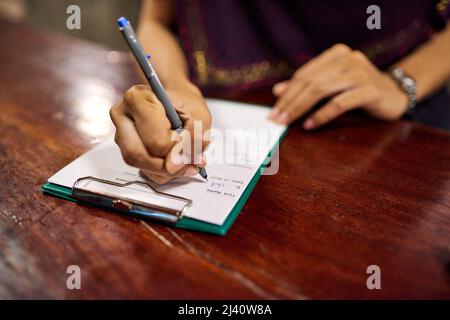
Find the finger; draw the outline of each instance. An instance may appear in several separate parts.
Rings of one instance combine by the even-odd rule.
[[[169,176],[165,176],[157,175],[147,171],[143,170],[141,171],[144,177],[148,179],[157,184],[164,184],[171,180],[172,178]]]
[[[193,135],[195,128],[199,128],[200,133],[204,134],[207,129],[211,127],[212,118],[209,110],[205,103],[202,102],[203,99],[194,100],[198,105],[192,104],[192,100],[188,101],[181,100],[176,94],[173,99],[169,92],[169,95],[172,99],[173,104],[184,124],[184,129],[188,130]],[[207,144],[207,141],[203,141]]]
[[[360,107],[364,107],[374,99],[373,90],[368,86],[361,87],[358,87],[352,90],[346,91],[332,99],[305,121],[303,125],[305,129],[310,130],[318,127],[336,118],[340,115],[350,110]]]
[[[135,123],[137,131],[147,151],[152,155],[158,157],[164,157],[173,144],[172,137],[173,132],[169,121],[166,116],[164,108],[156,97],[153,92],[149,90],[146,86],[134,86],[125,93],[124,100],[126,107]]]
[[[190,153],[186,154],[184,150],[189,149],[191,147],[184,148],[183,146],[186,141],[180,141],[176,144],[174,146],[166,156],[165,161],[165,168],[169,175],[174,175],[185,166],[191,163]]]
[[[294,121],[298,117],[302,115],[319,101],[320,101],[319,94],[315,88],[311,86],[306,87],[293,98],[283,109],[279,111],[279,115],[273,120],[276,122],[282,124],[288,124]]]
[[[274,95],[278,97],[284,94],[289,87],[289,82],[291,81],[285,81],[278,83],[273,86],[272,91]]]
[[[148,153],[139,136],[134,125],[133,121],[126,116],[119,109],[111,109],[111,117],[116,127],[115,141],[120,148],[123,157],[126,163],[132,166],[147,170],[153,172],[160,172],[165,170],[164,163],[164,159],[150,156]]]
[[[190,155],[192,162],[195,162],[196,158],[206,149],[210,142],[210,130],[212,118],[206,104],[202,103],[202,99],[194,100],[191,102],[181,100],[177,100],[177,96],[174,96],[173,102],[176,109],[184,123],[184,130],[180,133],[182,140],[191,143],[185,145],[185,150],[184,151],[186,155]],[[192,105],[192,103],[198,103],[198,105]],[[189,145],[190,150],[187,149]]]
[[[158,172],[154,172],[146,170],[141,170],[141,172],[145,173],[146,176],[157,176],[161,178],[165,178],[170,179],[178,177],[187,176],[192,176],[198,173],[199,171],[199,167],[195,165],[191,164],[186,164],[179,170],[175,172],[171,173],[170,173],[166,171]]]
[[[208,128],[205,132],[203,122],[198,120],[194,121],[190,120],[186,122],[185,130],[181,133],[183,143],[185,143],[183,147],[183,153],[184,157],[188,159],[188,163],[191,163],[197,165],[202,165],[203,154],[210,142],[210,132]]]
[[[312,108],[320,101],[336,94],[340,92],[348,90],[358,85],[361,85],[363,81],[359,74],[355,72],[344,74],[338,74],[331,78],[318,82],[312,84],[304,89],[288,107],[283,111],[287,114],[279,121],[288,121],[284,123],[286,124],[290,123],[302,116]]]
[[[307,86],[307,82],[303,79],[294,79],[290,81],[289,86],[282,96],[281,95],[275,104],[270,117],[276,119],[283,115],[283,113],[286,109],[300,94]]]
[[[167,171],[169,175],[179,176],[181,171],[181,175],[183,175],[183,170],[186,171],[187,167],[194,167],[198,168],[198,167],[202,168],[206,166],[206,158],[203,154],[199,154],[193,161],[191,157],[183,153],[182,142],[178,142],[166,157],[165,166]]]
[[[283,114],[294,102],[294,100],[298,100],[299,96],[306,88],[310,87],[314,88],[320,86],[325,82],[328,82],[330,78],[334,78],[342,74],[348,67],[348,63],[350,54],[343,55],[342,51],[338,50],[339,54],[331,54],[324,56],[319,64],[314,66],[315,73],[307,72],[302,72],[301,68],[296,73],[290,83],[285,85],[288,88],[283,88],[284,92],[280,96],[270,117],[271,118],[275,119],[279,116],[286,120],[287,118],[285,114]],[[327,63],[332,61],[334,63]]]
[[[337,44],[326,50],[313,59],[308,62],[301,67],[295,72],[293,77],[296,78],[308,77],[318,73],[321,70],[328,66],[335,61],[344,56],[348,55],[353,51],[349,47],[343,44]]]
[[[185,127],[184,127],[190,134],[193,139],[198,142],[200,147],[201,145],[204,150],[209,144],[210,142],[210,130],[205,128],[209,128],[211,127],[210,120],[206,120],[199,118],[195,119],[197,120],[189,119],[185,122]]]
[[[197,167],[202,168],[206,167],[207,163],[207,159],[205,155],[204,154],[197,156],[197,159],[195,159],[194,163]]]
[[[191,165],[187,166],[186,166],[174,175],[161,175],[150,172],[145,170],[141,170],[145,177],[158,184],[164,184],[173,179],[179,177],[191,177],[197,175],[199,171],[198,167]]]

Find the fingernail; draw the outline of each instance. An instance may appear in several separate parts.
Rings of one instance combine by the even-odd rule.
[[[281,124],[288,124],[289,122],[289,114],[287,112],[283,112],[274,120],[277,122]]]
[[[273,86],[273,93],[275,93],[275,94],[280,91],[281,86],[282,88],[281,84],[277,84]]]
[[[306,120],[303,125],[304,129],[309,130],[314,128],[315,127],[315,123],[313,119],[310,118]]]
[[[274,85],[272,90],[275,95],[279,94],[287,84],[286,82],[282,82],[278,83]]]
[[[276,108],[273,108],[268,117],[268,119],[273,120],[279,115],[279,109],[275,107]]]
[[[190,176],[188,177],[195,176],[197,173],[198,175],[199,169],[196,167],[189,167],[184,174],[184,176]]]
[[[182,162],[178,162],[180,163],[174,163],[173,168],[175,168],[173,169],[177,171],[179,170],[186,165]]]

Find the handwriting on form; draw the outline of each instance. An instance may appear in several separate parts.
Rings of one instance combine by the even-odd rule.
[[[236,191],[241,189],[244,183],[242,180],[225,178],[218,176],[211,176],[209,179],[209,185],[206,190],[207,192],[226,197],[233,198],[236,196]]]

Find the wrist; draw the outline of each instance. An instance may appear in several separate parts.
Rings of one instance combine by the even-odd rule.
[[[176,79],[172,79],[171,81],[164,84],[167,90],[191,92],[192,93],[201,95],[200,89],[186,77],[184,76]]]

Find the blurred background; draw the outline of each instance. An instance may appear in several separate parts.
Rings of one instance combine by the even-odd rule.
[[[116,19],[121,16],[125,16],[136,25],[141,0],[35,0],[0,0],[0,18],[16,21],[22,21],[35,27],[49,31],[53,31],[78,37],[88,40],[98,42],[116,50],[126,50],[126,45],[116,27]],[[66,26],[66,19],[70,16],[66,12],[67,7],[71,5],[78,5],[81,10],[81,30],[69,30]]]

